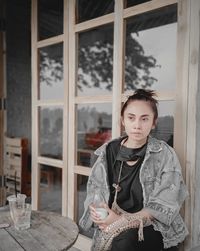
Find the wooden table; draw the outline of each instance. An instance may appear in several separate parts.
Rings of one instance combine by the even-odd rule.
[[[78,234],[78,228],[76,224],[71,219],[67,218],[55,213],[42,211],[32,211],[31,216],[31,226],[29,229],[20,231],[15,229],[11,220],[8,206],[7,207],[0,208],[0,223],[8,223],[11,225],[9,227],[0,229],[0,251],[20,251],[24,250],[31,251],[43,251],[41,250],[50,251],[56,251],[67,250],[73,245],[77,238]]]

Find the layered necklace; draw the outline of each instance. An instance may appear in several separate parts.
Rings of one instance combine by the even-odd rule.
[[[141,159],[143,158],[146,152],[147,144],[147,143],[142,146],[143,147],[137,148],[127,148],[127,147],[123,145],[126,141],[128,138],[120,145],[120,148],[118,152],[115,160],[113,166],[113,168],[117,160],[120,161],[121,161],[118,175],[117,182],[112,184],[112,185],[115,189],[116,192],[120,192],[121,190],[120,183],[124,180],[130,175],[128,174],[123,177],[121,177],[123,165],[124,165],[124,162],[131,161],[136,161],[136,163]]]

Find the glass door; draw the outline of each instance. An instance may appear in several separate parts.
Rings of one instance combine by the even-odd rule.
[[[153,1],[109,1],[90,1],[79,0],[70,2],[69,6],[70,14],[69,19],[72,23],[69,28],[69,60],[73,63],[69,65],[69,134],[69,144],[68,173],[71,177],[68,188],[73,197],[69,197],[69,214],[78,222],[84,210],[83,205],[86,195],[86,187],[91,168],[96,158],[94,152],[98,147],[107,141],[121,134],[120,111],[122,102],[137,88],[150,88],[156,90],[158,94],[160,115],[157,128],[153,131],[153,135],[164,140],[173,146],[174,140],[174,134],[176,78],[176,54],[177,32],[177,6],[176,1],[167,1],[163,2]],[[83,250],[88,250],[83,248],[82,243],[89,243],[89,239],[93,234],[93,228],[89,231],[85,232],[81,230],[77,246]]]
[[[54,1],[39,0],[37,1],[32,1],[32,72],[33,76],[32,81],[32,112],[33,116],[32,139],[32,187],[36,188],[32,190],[32,198],[33,208],[44,210],[54,211],[66,215],[66,199],[66,185],[63,184],[63,179],[67,180],[66,171],[66,138],[65,136],[67,128],[65,116],[67,95],[67,83],[64,76],[65,45],[64,40],[64,0]]]
[[[176,114],[177,110],[176,56],[177,52],[177,0],[149,1],[108,0],[103,1],[83,0],[62,0],[56,1],[38,0],[32,2],[32,115],[33,119],[32,140],[32,165],[33,207],[52,211],[56,211],[68,216],[78,222],[83,212],[83,204],[86,194],[86,185],[95,157],[94,152],[98,147],[112,138],[117,137],[122,133],[120,117],[121,105],[132,92],[138,88],[154,89],[158,94],[160,116],[157,128],[153,131],[153,135],[177,147],[181,144],[177,140]],[[93,229],[89,233],[81,232],[75,246],[84,251],[89,249]]]

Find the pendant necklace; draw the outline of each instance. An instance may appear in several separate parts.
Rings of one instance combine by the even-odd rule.
[[[112,185],[115,189],[115,197],[118,191],[119,193],[121,190],[121,188],[119,184],[120,182],[122,169],[123,165],[123,161],[121,161],[121,162],[118,178],[117,183],[113,183]],[[126,141],[128,139],[125,139],[120,146],[120,148],[118,153],[118,155],[120,151],[122,147],[122,146]],[[113,165],[114,166],[116,162],[117,158],[116,158]]]
[[[121,188],[119,184],[129,176],[129,174],[128,174],[121,178],[122,169],[123,167],[124,161],[121,161],[119,173],[117,181],[117,183],[113,183],[112,185],[115,189],[115,191],[120,192],[122,188]]]
[[[129,173],[125,175],[125,176],[121,178],[122,174],[122,170],[125,160],[125,162],[130,160],[131,161],[136,161],[136,162],[141,159],[144,155],[146,151],[146,144],[140,148],[138,148],[138,150],[134,152],[132,150],[127,153],[127,149],[124,149],[123,146],[127,140],[126,138],[120,146],[120,148],[116,158],[113,164],[113,168],[117,160],[121,161],[120,167],[119,170],[119,174],[117,180],[117,182],[112,184],[112,188],[113,186],[115,189],[115,194],[121,191],[122,187],[121,189],[120,183],[124,180],[129,176]]]
[[[117,192],[121,191],[121,188],[119,184],[120,182],[121,174],[123,165],[123,161],[121,161],[121,163],[118,177],[117,183],[113,183],[112,185],[115,189],[116,193]]]

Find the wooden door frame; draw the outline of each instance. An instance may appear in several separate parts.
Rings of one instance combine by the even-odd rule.
[[[67,16],[68,11],[67,0],[64,0],[64,30],[63,34],[53,37],[49,38],[39,41],[38,38],[38,0],[32,0],[31,12],[32,42],[32,56],[31,60],[32,68],[32,187],[36,188],[32,190],[32,208],[36,211],[39,207],[39,203],[40,193],[39,189],[40,181],[40,164],[48,165],[62,169],[62,215],[65,216],[68,214],[67,209],[67,178],[68,180],[67,171],[67,157],[68,149],[67,145],[68,123],[67,117],[68,105],[68,100],[67,96],[68,90],[68,70],[66,66],[68,63],[68,45],[67,41],[68,33],[68,29],[66,26],[68,25]],[[66,95],[64,99],[54,100],[41,100],[38,98],[39,78],[39,69],[38,65],[39,59],[39,50],[47,46],[48,46],[60,43],[64,44],[63,45],[64,85],[64,92]],[[42,107],[48,107],[50,106],[61,106],[63,109],[63,138],[66,140],[63,140],[63,158],[62,160],[44,157],[39,155],[39,146],[38,148],[39,140],[38,136],[39,134],[39,109]]]
[[[200,179],[195,175],[198,173],[197,158],[197,140],[199,140],[197,137],[197,100],[199,80],[200,58],[200,19],[199,15],[200,11],[200,0],[178,0],[178,29],[177,52],[177,70],[176,113],[175,115],[177,119],[175,125],[176,134],[175,137],[175,148],[180,160],[186,182],[187,187],[189,191],[189,196],[186,200],[184,209],[184,218],[189,230],[189,234],[184,243],[184,250],[187,251],[200,244],[199,236],[200,232],[199,226],[200,224],[199,200],[200,193],[198,188],[196,188],[196,179]]]

